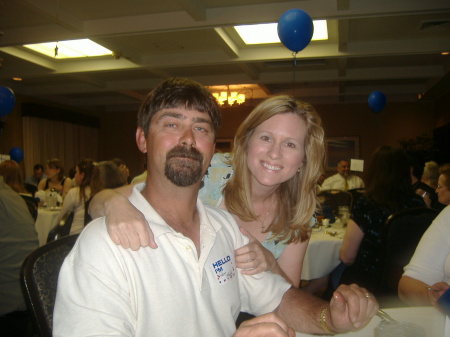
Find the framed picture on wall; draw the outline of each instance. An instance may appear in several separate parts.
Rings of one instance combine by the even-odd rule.
[[[225,153],[227,152],[231,152],[231,151],[233,147],[233,143],[234,139],[232,138],[220,138],[216,139],[216,151],[219,152]]]
[[[359,159],[359,137],[355,136],[356,137],[325,137],[325,147],[327,156],[326,171],[335,171],[336,169],[337,162],[342,159],[346,159],[350,161],[350,159]]]

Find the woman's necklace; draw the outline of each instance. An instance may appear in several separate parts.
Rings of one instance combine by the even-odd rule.
[[[274,199],[268,209],[264,216],[263,220],[261,222],[261,213],[258,217],[257,215],[257,220],[260,224],[261,231],[265,231],[266,230],[266,226],[265,223],[268,216],[272,209],[273,205],[275,201],[275,199]]]

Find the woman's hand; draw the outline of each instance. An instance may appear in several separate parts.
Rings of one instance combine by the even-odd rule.
[[[129,202],[129,200],[125,197],[117,195],[115,198],[109,200],[105,212],[107,228],[108,233],[113,242],[121,246],[126,249],[129,248],[136,251],[143,247],[157,248],[153,234],[143,214]]]
[[[249,238],[249,243],[246,245],[236,250],[235,251],[236,266],[241,269],[242,274],[251,275],[257,274],[266,271],[274,271],[277,264],[276,260],[271,252],[262,246],[260,242],[255,238],[245,229],[241,228],[241,233]]]
[[[435,307],[440,307],[437,303],[438,298],[450,287],[446,282],[439,282],[434,284],[428,289],[428,293],[427,293],[430,304]]]

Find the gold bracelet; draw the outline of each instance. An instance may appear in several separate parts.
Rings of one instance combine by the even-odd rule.
[[[334,335],[334,332],[331,331],[328,326],[326,322],[326,318],[328,310],[328,306],[325,306],[321,311],[319,319],[319,323],[324,332],[329,335]]]

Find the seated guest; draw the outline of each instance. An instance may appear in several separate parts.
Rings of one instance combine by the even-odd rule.
[[[44,168],[42,164],[38,163],[34,165],[33,170],[33,174],[25,178],[24,185],[28,192],[32,194],[34,197],[34,194],[37,190],[38,185],[40,181],[46,177],[44,173]]]
[[[317,334],[343,332],[360,328],[368,323],[377,310],[378,305],[371,294],[356,285],[341,286],[329,303],[292,286],[279,275],[267,271],[256,275],[243,275],[236,267],[234,250],[248,243],[248,239],[242,234],[232,216],[224,210],[203,205],[198,196],[201,180],[209,165],[214,152],[216,135],[220,120],[220,112],[217,102],[209,91],[195,82],[177,78],[164,81],[147,96],[139,110],[136,137],[139,150],[147,155],[147,179],[145,183],[135,185],[129,199],[145,216],[153,231],[158,248],[145,247],[135,251],[116,245],[109,237],[104,217],[96,219],[82,232],[74,248],[63,263],[59,277],[54,316],[54,336],[105,336],[109,335],[148,336],[150,331],[154,336],[231,336],[235,331],[235,321],[241,309],[259,315],[274,311],[294,330]]]
[[[355,175],[350,174],[350,168],[349,161],[345,159],[340,159],[337,164],[337,173],[334,175],[329,177],[324,180],[321,186],[321,190],[334,189],[344,190],[348,190],[360,188],[364,188],[364,184],[363,180],[359,177]]]
[[[2,336],[28,336],[31,329],[30,319],[22,293],[20,282],[20,272],[22,264],[26,257],[34,250],[38,248],[38,236],[34,227],[34,221],[29,212],[26,204],[19,194],[4,182],[3,176],[0,175],[0,288],[0,331]]]
[[[382,146],[375,151],[368,173],[366,189],[362,197],[356,200],[352,210],[351,218],[348,224],[340,251],[340,259],[346,267],[340,279],[336,273],[332,274],[334,284],[344,284],[357,283],[373,292],[377,292],[377,285],[382,269],[381,236],[385,222],[389,215],[400,210],[415,207],[425,207],[423,200],[411,191],[411,182],[408,159],[406,155],[402,150],[388,146]]]
[[[111,161],[104,161],[97,164],[98,171],[94,174],[99,176],[98,178],[96,177],[93,179],[99,179],[100,186],[100,190],[107,189],[112,189],[117,188],[123,186],[127,184],[126,178],[117,166]]]
[[[9,185],[15,192],[22,194],[30,195],[24,186],[22,176],[19,165],[13,160],[6,160],[0,163],[0,175],[2,175],[5,183]]]
[[[421,180],[421,185],[416,188],[415,193],[422,196],[424,200],[428,207],[441,211],[445,206],[439,202],[437,196],[436,189],[438,185],[439,171],[439,167],[437,163],[433,161],[430,161],[425,163],[425,164]]]
[[[450,164],[445,164],[440,167],[439,172],[440,173],[438,181],[438,185],[436,189],[436,192],[438,196],[438,200],[441,204],[446,205],[450,205]]]
[[[7,160],[0,163],[0,175],[2,175],[5,183],[8,185],[24,199],[27,205],[28,209],[34,220],[36,220],[38,213],[38,205],[36,200],[25,188],[23,183],[22,176],[18,163],[13,160]]]
[[[398,292],[400,299],[405,303],[412,306],[436,306],[437,299],[449,288],[450,278],[450,206],[447,206],[436,218],[427,230],[422,237],[410,262],[404,269],[404,273],[399,283]]]
[[[92,159],[85,159],[76,164],[74,179],[76,182],[76,187],[71,188],[64,199],[60,213],[55,223],[59,223],[63,217],[68,212],[75,212],[70,230],[70,234],[80,233],[85,225],[85,204],[88,199],[100,189],[99,184],[92,180],[95,165]]]
[[[72,186],[71,178],[65,177],[63,164],[60,160],[55,158],[55,159],[48,160],[45,166],[45,173],[47,178],[41,180],[38,186],[38,190],[48,191],[54,189],[64,198]]]
[[[128,184],[129,182],[129,178],[130,172],[129,174],[129,169],[123,160],[119,158],[114,158],[110,160],[118,166],[118,167],[126,179],[127,181]]]

